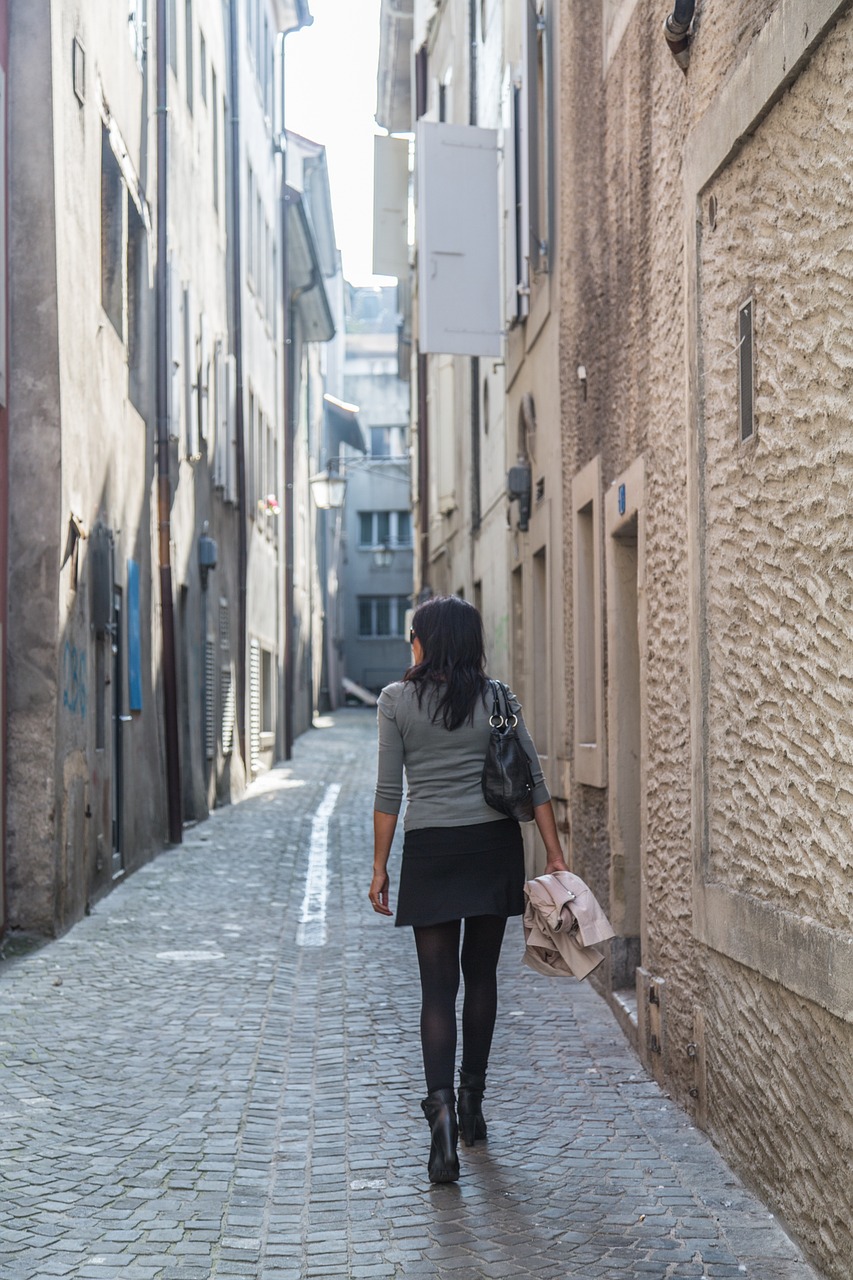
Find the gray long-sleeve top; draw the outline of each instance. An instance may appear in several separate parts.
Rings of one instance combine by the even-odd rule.
[[[433,700],[427,690],[420,708],[414,683],[397,682],[385,687],[379,697],[377,714],[379,743],[378,772],[374,809],[383,813],[398,815],[402,803],[404,767],[409,797],[403,824],[406,830],[440,826],[455,827],[505,819],[503,814],[487,806],[482,793],[481,779],[490,731],[491,697],[487,695],[488,708],[478,699],[472,724],[467,722],[452,731],[445,728],[442,720],[432,721]],[[518,720],[517,733],[530,762],[534,786],[532,798],[535,806],[550,798],[537,752],[524,723],[519,702],[510,691],[509,703]]]

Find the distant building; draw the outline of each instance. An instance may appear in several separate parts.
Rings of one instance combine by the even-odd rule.
[[[361,459],[351,453],[343,468],[347,478],[341,551],[339,612],[344,673],[353,681],[377,693],[384,685],[399,678],[410,663],[407,623],[413,591],[413,532],[411,508],[411,469],[409,455],[409,384],[398,376],[398,317],[394,287],[350,289],[347,319],[344,398],[356,406],[367,452]]]

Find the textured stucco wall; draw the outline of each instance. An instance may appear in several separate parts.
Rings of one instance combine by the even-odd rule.
[[[690,509],[686,351],[684,159],[691,129],[713,104],[779,4],[764,0],[729,6],[699,5],[689,75],[678,72],[661,38],[659,5],[639,0],[605,72],[601,60],[600,6],[562,5],[561,398],[564,433],[565,622],[571,637],[571,480],[591,458],[601,454],[604,490],[641,454],[645,464],[645,634],[641,636],[641,685],[644,704],[642,842],[645,912],[643,964],[666,981],[664,1071],[679,1097],[692,1107],[694,1011],[704,1016],[708,1125],[725,1152],[780,1210],[830,1276],[849,1278],[851,1115],[837,1083],[849,1076],[853,1042],[849,1024],[694,938],[691,714],[701,689],[691,681]],[[783,909],[850,932],[851,732],[849,726],[851,599],[846,546],[853,447],[848,404],[851,351],[845,325],[852,267],[848,250],[851,18],[844,19],[711,189],[718,202],[717,228],[700,228],[701,383],[707,440],[705,544],[701,568],[707,587],[709,876]],[[572,795],[574,864],[606,902],[609,878],[608,790],[574,785]],[[746,449],[737,445],[736,305],[752,294],[756,299],[758,440]],[[586,398],[576,376],[579,363],[588,371]],[[570,691],[574,678],[570,645],[565,660]]]
[[[704,367],[706,636],[708,671],[709,876],[744,894],[848,934],[851,930],[851,822],[853,818],[853,733],[850,722],[853,616],[849,548],[853,437],[848,393],[853,356],[848,321],[853,260],[849,250],[850,158],[853,141],[850,54],[853,19],[848,15],[829,33],[797,80],[706,193],[717,198],[716,227],[705,218],[700,241],[701,348]],[[853,1115],[837,1084],[851,1072],[853,1026],[715,955],[711,970],[729,983],[725,1008],[707,1001],[712,1120],[744,1164],[753,1167],[832,1275],[847,1277],[853,1256],[849,1168],[853,1152]],[[756,437],[741,444],[738,426],[737,308],[749,296],[755,300]],[[749,1049],[728,1052],[734,1032]],[[731,1003],[741,1012],[732,1028]],[[723,1057],[727,1070],[712,1070]]]

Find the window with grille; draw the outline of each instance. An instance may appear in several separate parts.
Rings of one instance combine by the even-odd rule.
[[[396,638],[405,636],[405,620],[406,612],[409,607],[409,598],[405,596],[377,596],[373,597],[359,597],[358,602],[358,633],[361,638]]]
[[[407,547],[412,545],[412,527],[410,511],[376,511],[359,513],[359,547],[370,548],[384,545],[391,546]]]
[[[742,442],[751,439],[755,432],[754,393],[754,347],[753,324],[753,300],[749,299],[738,310],[738,341],[739,375],[738,381],[740,438]]]

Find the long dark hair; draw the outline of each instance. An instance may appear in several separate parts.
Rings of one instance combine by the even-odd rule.
[[[477,700],[484,697],[487,681],[484,674],[485,654],[482,620],[478,610],[468,602],[456,596],[432,597],[420,605],[413,614],[412,631],[423,648],[423,660],[407,671],[403,679],[415,685],[420,707],[425,693],[429,691],[434,723],[441,719],[448,730],[456,729],[466,721],[472,723]]]

